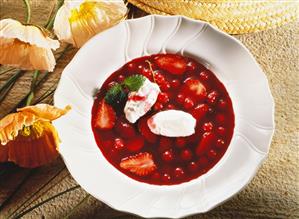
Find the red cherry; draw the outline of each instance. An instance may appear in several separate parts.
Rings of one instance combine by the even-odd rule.
[[[178,103],[183,104],[185,100],[185,96],[182,94],[178,94],[177,99]]]
[[[217,147],[221,149],[222,148],[225,146],[225,143],[223,139],[217,139],[216,144]]]
[[[201,73],[200,71],[200,78],[205,81],[209,79],[209,76],[207,72],[206,71],[202,71]]]
[[[212,149],[208,151],[208,157],[211,159],[215,159],[217,156],[217,152],[214,150]]]
[[[190,162],[188,166],[188,170],[191,172],[195,172],[198,168],[198,164],[196,162],[192,161],[193,162]]]
[[[160,84],[164,82],[165,82],[165,78],[160,71],[158,71],[158,70],[154,72],[154,76],[155,80],[158,84]]]
[[[119,75],[117,78],[118,82],[121,82],[119,83],[123,82],[124,78],[125,79],[124,75]]]
[[[214,104],[217,102],[217,99],[219,95],[217,91],[213,91],[209,93],[207,97],[208,103],[213,105]]]
[[[142,68],[141,69],[141,74],[145,74],[145,75],[150,73],[151,72],[150,69],[144,67]]]
[[[159,147],[159,151],[162,152],[163,152],[170,149],[172,145],[173,144],[171,139],[167,137],[162,137],[160,138]]]
[[[176,79],[173,79],[170,83],[171,87],[174,89],[179,87],[180,85],[180,81]]]
[[[135,136],[136,132],[135,133],[135,128],[130,124],[121,119],[119,120],[118,120],[115,126],[116,131],[123,137],[126,138],[131,138]]]
[[[193,100],[189,98],[185,98],[184,103],[184,105],[185,109],[189,109],[193,107],[194,105],[194,104]]]
[[[154,105],[154,109],[157,111],[158,111],[162,110],[164,106],[163,105],[162,103],[158,102],[157,101]]]
[[[162,159],[167,162],[169,162],[173,160],[174,158],[174,156],[172,150],[168,150],[162,153]]]
[[[185,147],[186,143],[187,143],[186,138],[182,137],[177,137],[175,141],[175,145],[179,148],[181,148]]]
[[[192,116],[197,120],[201,120],[206,114],[207,113],[209,108],[207,104],[201,104],[197,106],[191,111]]]
[[[213,124],[210,122],[206,122],[208,123],[204,123],[202,128],[204,128],[202,129],[206,132],[212,131],[213,128]]]
[[[184,173],[185,174],[183,169],[180,167],[176,167],[178,168],[175,168],[174,172],[174,176],[177,178],[181,178],[183,175],[184,177]]]
[[[161,176],[159,172],[154,172],[156,173],[152,174],[151,178],[156,181],[158,181],[159,180]]]
[[[143,65],[138,65],[137,67],[140,72],[141,72],[144,67]]]
[[[168,82],[164,82],[162,83],[161,83],[160,87],[162,91],[166,91],[170,89],[171,87],[169,83]]]
[[[216,114],[216,119],[217,123],[222,124],[225,122],[225,116],[222,114],[218,114],[217,116]]]
[[[141,136],[137,136],[131,139],[128,139],[126,143],[126,148],[131,152],[137,152],[141,150],[143,148],[144,144],[144,140]]]
[[[221,99],[220,99],[218,103],[218,107],[223,110],[225,110],[227,107],[227,102],[225,100]]]
[[[203,136],[196,148],[196,154],[199,156],[206,152],[211,147],[213,142],[215,138],[215,135],[213,133],[209,132],[205,132],[203,135]]]
[[[162,180],[165,182],[167,182],[171,180],[171,176],[169,174],[165,173],[162,175]]]
[[[180,155],[182,160],[187,161],[191,160],[192,156],[192,153],[190,149],[186,149],[182,151]]]
[[[220,125],[217,129],[217,133],[221,135],[224,135],[225,133],[225,128],[221,126]]]
[[[194,71],[196,69],[197,65],[194,61],[189,61],[187,64],[187,70],[192,71]]]
[[[127,68],[127,70],[133,72],[131,71],[136,71],[137,66],[136,65],[135,63],[128,63]]]
[[[150,79],[152,78],[152,73],[150,69],[146,68],[142,68],[141,70],[141,74],[146,77]]]
[[[123,149],[125,145],[123,140],[120,138],[116,138],[114,141],[113,147],[115,148],[113,149],[119,150]]]
[[[167,109],[175,109],[175,106],[172,104],[168,104],[167,107]]]
[[[206,157],[200,157],[198,161],[199,166],[204,167],[207,165],[209,161],[208,160]]]
[[[116,81],[112,81],[107,85],[108,89],[109,89],[115,85],[116,84],[118,83]]]
[[[169,98],[167,93],[161,92],[160,92],[158,96],[158,100],[159,102],[164,104],[169,102]]]

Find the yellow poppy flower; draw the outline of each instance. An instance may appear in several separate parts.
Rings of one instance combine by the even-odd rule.
[[[61,109],[47,104],[38,104],[34,106],[29,106],[18,109],[16,113],[9,114],[0,120],[0,162],[12,161],[20,166],[30,168],[40,166],[49,162],[56,158],[58,155],[58,146],[60,141],[56,129],[50,122],[65,114],[70,110],[70,106],[65,107],[65,109]]]
[[[65,42],[71,43],[77,47],[81,47],[86,41],[96,34],[118,23],[125,18],[127,12],[127,8],[122,0],[109,1],[101,0],[67,0],[64,4],[58,11],[55,19],[54,26],[54,30],[59,39]]]
[[[26,70],[44,70],[53,71],[56,63],[52,50],[58,49],[59,45],[59,40],[54,40],[47,36],[45,32],[38,27],[31,25],[23,25],[18,21],[11,19],[4,19],[0,21],[0,64],[14,66]]]

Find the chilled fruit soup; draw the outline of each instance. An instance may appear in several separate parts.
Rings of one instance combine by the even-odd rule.
[[[112,74],[104,83],[97,94],[92,111],[92,127],[97,144],[105,157],[113,166],[126,175],[138,181],[159,185],[170,185],[183,183],[199,177],[211,169],[221,158],[227,149],[232,137],[234,128],[234,114],[231,100],[224,86],[213,73],[201,64],[190,58],[172,54],[157,54],[150,56],[142,57],[131,61]]]

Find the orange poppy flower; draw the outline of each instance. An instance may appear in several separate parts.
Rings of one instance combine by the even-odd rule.
[[[58,146],[60,141],[56,129],[50,122],[65,114],[70,110],[70,106],[65,107],[65,109],[61,109],[47,104],[40,104],[33,106],[29,106],[18,109],[16,113],[10,114],[0,120],[0,162],[12,161],[20,166],[31,168],[43,165],[55,159],[58,155]]]
[[[17,67],[21,69],[28,70],[42,70],[53,71],[56,63],[52,50],[56,50],[60,45],[58,40],[54,40],[50,38],[46,32],[40,27],[32,25],[24,25],[18,21],[13,19],[4,19],[0,21],[0,49],[1,53],[0,60],[0,64],[2,64]]]

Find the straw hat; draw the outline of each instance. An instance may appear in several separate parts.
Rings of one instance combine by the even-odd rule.
[[[299,16],[299,0],[293,0],[289,1],[285,0],[261,0],[257,1],[253,0],[154,0],[127,0],[131,3],[149,13],[154,14],[172,15],[177,14],[183,15],[197,19],[206,21],[216,26],[226,32],[232,34],[239,34],[259,31],[279,26],[288,22],[297,20]]]

